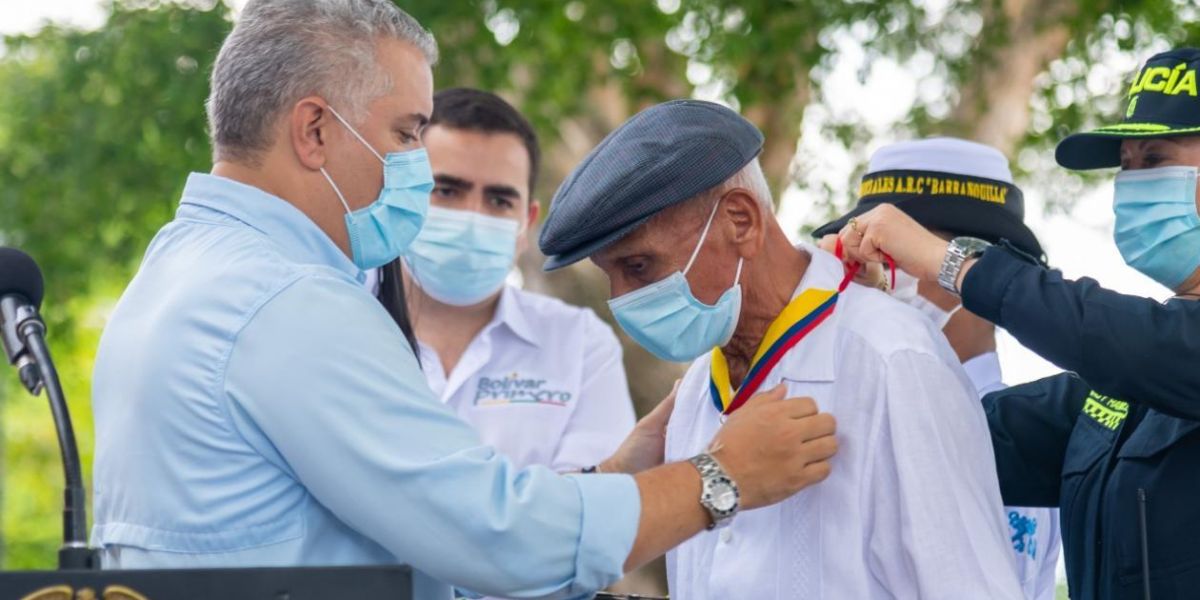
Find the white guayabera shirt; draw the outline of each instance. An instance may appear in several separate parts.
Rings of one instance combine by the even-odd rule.
[[[841,296],[833,314],[782,358],[760,387],[764,391],[784,382],[790,397],[808,396],[837,418],[839,447],[830,478],[779,504],[739,514],[727,528],[699,534],[667,555],[671,597],[689,600],[764,599],[984,598],[1017,599],[1022,597],[1009,544],[987,424],[980,403],[944,337],[918,311],[878,291],[853,284]],[[705,450],[723,421],[709,397],[709,356],[695,360],[680,386],[667,434],[667,461],[682,460]],[[843,265],[830,254],[804,244],[813,259],[795,294],[809,288],[836,289],[843,276]]]

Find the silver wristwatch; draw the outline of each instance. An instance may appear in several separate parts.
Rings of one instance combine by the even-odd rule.
[[[740,493],[736,484],[724,471],[714,458],[709,453],[704,453],[691,458],[690,462],[696,467],[700,474],[702,482],[702,489],[700,503],[709,512],[711,523],[708,528],[712,529],[722,527],[728,524],[739,510],[740,502]]]
[[[957,296],[961,295],[957,285],[958,278],[964,263],[968,259],[980,256],[991,244],[981,239],[963,236],[955,238],[950,242],[938,275],[937,281],[942,288]]]

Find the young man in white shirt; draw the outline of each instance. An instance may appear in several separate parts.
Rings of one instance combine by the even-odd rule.
[[[871,157],[858,206],[846,215],[814,231],[814,235],[823,238],[822,246],[831,248],[837,233],[854,217],[882,203],[894,204],[921,224],[948,240],[961,236],[973,236],[996,244],[1005,239],[1027,255],[1040,259],[1044,253],[1034,233],[1023,222],[1024,212],[1022,192],[1014,184],[1007,160],[998,150],[978,143],[952,138],[936,138],[891,144],[876,151]],[[892,295],[919,309],[944,333],[980,397],[1007,387],[1002,381],[1000,362],[996,350],[996,329],[993,324],[963,309],[961,300],[934,283],[919,281],[903,272],[897,272],[897,285]],[[1029,600],[1052,600],[1056,597],[1057,579],[1056,573],[1061,544],[1058,508],[1004,506],[1004,513],[1023,591]],[[920,190],[902,191],[880,183],[901,174],[938,181],[937,185],[922,185]],[[982,184],[1004,193],[954,193],[949,182]],[[971,185],[960,185],[959,191],[970,191]]]
[[[917,311],[872,288],[849,285],[841,260],[810,245],[792,246],[774,216],[771,197],[756,159],[763,137],[751,124],[723,106],[685,99],[655,106],[637,115],[604,140],[558,190],[540,240],[551,269],[588,257],[609,275],[614,317],[634,339],[661,358],[694,361],[679,387],[667,432],[667,459],[705,453],[722,423],[753,391],[785,386],[789,396],[808,396],[838,419],[838,452],[827,480],[774,507],[737,514],[736,495],[720,477],[704,481],[713,528],[692,538],[667,555],[670,596],[687,600],[849,598],[1021,598],[1004,527],[993,456],[983,411],[945,338]]]
[[[534,130],[518,111],[498,96],[481,90],[457,88],[436,93],[430,122],[422,136],[435,178],[426,224],[403,257],[383,268],[376,284],[382,301],[399,321],[410,315],[423,370],[431,389],[487,442],[512,459],[518,468],[538,463],[562,472],[584,469],[611,455],[634,426],[634,415],[622,362],[622,350],[612,330],[591,311],[506,284],[517,254],[526,247],[528,230],[538,222],[539,206],[532,196],[539,163],[539,147]],[[404,293],[397,293],[398,278],[403,277]]]

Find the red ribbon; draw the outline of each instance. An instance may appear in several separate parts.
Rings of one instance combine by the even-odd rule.
[[[845,290],[848,285],[853,279],[861,268],[863,264],[856,261],[846,261],[844,258],[844,249],[840,235],[837,239],[835,249],[835,256],[840,260],[842,260],[845,267],[845,275],[837,290],[841,292]],[[889,255],[885,253],[883,255],[887,262],[891,273],[891,289],[894,290],[896,286],[896,265],[894,259]]]

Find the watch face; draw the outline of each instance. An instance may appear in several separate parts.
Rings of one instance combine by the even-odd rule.
[[[713,509],[720,512],[726,512],[731,511],[736,507],[738,499],[738,495],[734,488],[728,481],[722,480],[717,480],[712,483],[710,490],[711,496],[711,504]]]
[[[963,249],[964,253],[967,257],[972,257],[981,254],[990,244],[983,240],[971,237],[960,237],[956,239]]]

